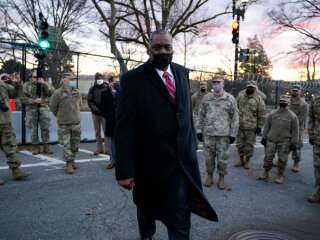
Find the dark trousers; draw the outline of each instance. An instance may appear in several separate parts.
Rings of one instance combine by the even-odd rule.
[[[181,176],[177,192],[177,200],[176,211],[174,217],[174,229],[168,229],[168,234],[169,240],[189,240],[190,226],[191,225],[190,218],[190,210],[188,204],[187,193],[188,189],[186,177]],[[156,228],[155,220],[147,216],[143,215],[143,214],[138,204],[137,207],[137,215],[140,234],[142,239],[153,236],[155,232]]]

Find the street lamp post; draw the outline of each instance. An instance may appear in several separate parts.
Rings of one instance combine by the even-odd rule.
[[[236,18],[238,25],[238,35],[236,40],[235,41],[233,37],[233,43],[235,43],[235,61],[234,72],[233,91],[233,95],[236,96],[237,94],[237,85],[238,67],[238,56],[239,52],[238,51],[239,39],[240,21],[240,19],[244,20],[245,17],[244,17],[246,9],[246,5],[248,1],[249,0],[242,0],[242,7],[241,9],[241,5],[236,6],[237,0],[233,0],[233,8],[232,6],[233,14],[233,20],[236,16]]]

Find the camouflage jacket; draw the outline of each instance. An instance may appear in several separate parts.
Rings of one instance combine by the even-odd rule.
[[[213,136],[231,136],[236,137],[238,129],[239,123],[238,109],[236,101],[233,96],[228,93],[224,92],[221,96],[217,96],[212,93],[205,95],[200,105],[197,121],[196,128],[198,133],[202,133],[206,135]]]
[[[193,113],[195,117],[196,116],[198,115],[199,108],[202,100],[204,96],[208,93],[207,91],[203,93],[200,91],[198,91],[194,93],[191,98],[192,102]]]
[[[56,116],[58,124],[73,124],[71,125],[79,124],[81,121],[81,114],[80,110],[82,105],[82,97],[80,93],[76,88],[72,89],[69,91],[66,89],[64,85],[59,88],[60,89],[55,90],[51,98],[49,106],[52,111],[52,113]]]
[[[298,143],[299,131],[299,124],[297,116],[289,109],[284,109],[281,108],[274,110],[269,114],[267,115],[262,136],[262,138],[269,140],[273,142],[290,142],[296,144]]]
[[[255,92],[253,95],[242,94],[237,97],[237,101],[239,112],[239,127],[240,129],[249,130],[253,130],[257,128],[262,128],[265,119],[266,109],[265,104],[262,98]]]
[[[312,100],[310,105],[309,108],[309,120],[308,127],[309,139],[313,139],[314,143],[316,144],[320,144],[320,93],[318,93]]]
[[[289,109],[295,113],[298,118],[299,122],[300,131],[302,131],[304,129],[306,118],[307,118],[309,109],[308,108],[308,104],[303,100],[299,98],[300,99],[293,101],[292,99],[290,106],[289,104]]]
[[[0,98],[3,98],[5,105],[10,109],[6,112],[2,112],[4,111],[0,110],[0,124],[7,124],[12,122],[13,120],[12,112],[10,106],[10,99],[13,99],[18,98],[21,93],[22,89],[22,83],[17,83],[15,82],[11,85],[7,84],[3,82],[0,82]]]
[[[21,101],[26,105],[26,111],[34,109],[37,109],[37,104],[34,102],[37,97],[38,99],[37,92],[37,82],[31,80],[23,84],[23,89],[21,97]],[[45,84],[41,84],[41,94],[42,102],[39,107],[48,107],[49,102],[48,97],[49,97],[53,94],[54,90],[53,86],[48,82],[43,83]]]

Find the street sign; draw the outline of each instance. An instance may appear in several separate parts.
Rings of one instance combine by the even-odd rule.
[[[61,28],[50,26],[49,25],[48,31],[49,35],[48,40],[50,42],[55,42],[60,43],[62,41]]]

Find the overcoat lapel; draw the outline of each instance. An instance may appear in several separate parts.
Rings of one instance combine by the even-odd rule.
[[[151,79],[151,82],[155,85],[157,90],[160,91],[160,92],[163,96],[169,100],[169,102],[175,106],[176,106],[176,104],[172,99],[167,88],[166,87],[163,82],[153,65],[152,65],[150,61],[149,61],[146,63],[148,71],[149,79]]]

